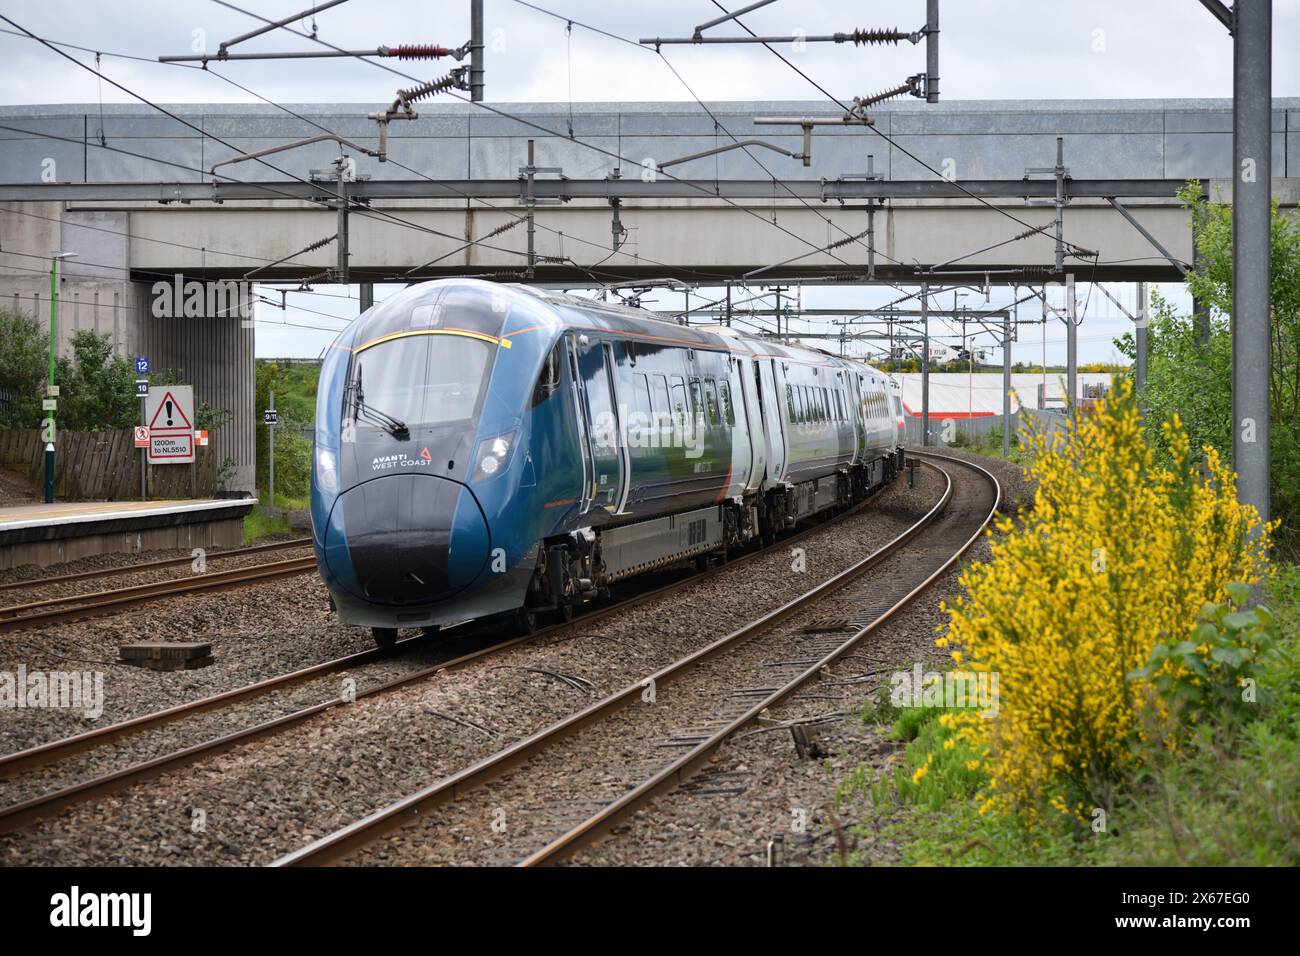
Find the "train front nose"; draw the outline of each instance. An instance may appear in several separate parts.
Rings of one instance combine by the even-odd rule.
[[[425,604],[452,596],[470,585],[483,569],[489,556],[489,531],[482,512],[470,489],[456,481],[432,475],[407,474],[378,477],[343,492],[334,508],[342,510],[342,521],[331,521],[325,542],[326,559],[338,580],[346,583],[359,597],[378,604],[397,605]]]

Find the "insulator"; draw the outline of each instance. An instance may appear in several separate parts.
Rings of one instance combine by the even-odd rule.
[[[516,218],[508,221],[491,230],[487,233],[480,237],[474,242],[481,242],[499,235],[519,225],[524,220],[520,218]]]
[[[855,45],[866,45],[892,43],[897,43],[907,38],[908,34],[900,32],[897,28],[887,29],[882,28],[864,29],[859,28],[848,34],[843,35],[847,40],[851,40]],[[842,35],[837,33],[837,37]]]
[[[863,98],[855,97],[855,104],[859,107],[863,107],[871,105],[906,94],[912,91],[913,86],[909,83],[892,89],[883,91],[868,97]]]
[[[857,235],[848,236],[832,243],[824,247],[823,251],[829,251],[858,241],[866,237],[867,233],[865,231]]]
[[[436,80],[405,90],[399,90],[397,94],[398,98],[408,104],[427,97],[441,91],[457,86],[460,82],[460,71],[458,70]]]
[[[442,58],[451,55],[453,51],[443,46],[430,44],[417,44],[415,45],[400,45],[389,48],[387,55],[406,60],[422,60]]]

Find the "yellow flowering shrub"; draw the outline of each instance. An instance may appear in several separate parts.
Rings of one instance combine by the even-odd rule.
[[[970,566],[959,579],[964,593],[946,610],[948,631],[938,641],[965,670],[996,672],[1000,696],[995,716],[985,718],[969,710],[945,714],[940,722],[974,752],[988,780],[981,796],[981,812],[1019,812],[1034,820],[1043,806],[1083,818],[1095,807],[1111,808],[1114,788],[1139,758],[1133,742],[1175,716],[1150,683],[1133,675],[1148,663],[1155,645],[1192,635],[1202,606],[1226,600],[1232,582],[1258,583],[1266,569],[1267,532],[1254,509],[1236,503],[1234,475],[1213,449],[1205,449],[1205,475],[1192,463],[1188,440],[1176,418],[1163,427],[1175,461],[1172,467],[1159,466],[1147,441],[1132,390],[1124,384],[1062,437],[1031,436],[1036,456],[1026,471],[1037,483],[1033,508],[1018,522],[1000,519],[991,542],[991,560]]]

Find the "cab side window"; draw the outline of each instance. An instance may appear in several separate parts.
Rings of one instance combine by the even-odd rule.
[[[558,388],[562,379],[563,360],[562,343],[558,342],[547,355],[533,392],[532,403],[535,406],[549,398]]]

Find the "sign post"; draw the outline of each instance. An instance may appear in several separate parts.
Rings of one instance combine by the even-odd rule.
[[[275,408],[274,393],[269,392],[269,406],[264,413],[264,420],[268,427],[268,444],[269,448],[268,467],[269,486],[268,491],[268,507],[274,507],[274,437],[277,416]]]
[[[148,501],[147,484],[148,458],[147,458],[149,445],[146,406],[149,393],[149,379],[136,378],[136,394],[140,398],[141,426],[135,430],[135,447],[140,448],[140,501]],[[148,356],[137,356],[135,363],[135,371],[138,376],[147,375],[150,370],[150,362]]]

